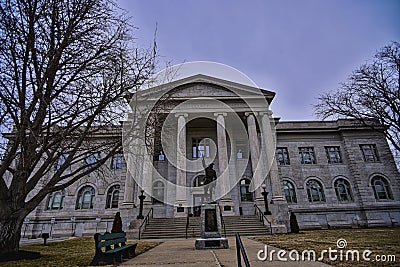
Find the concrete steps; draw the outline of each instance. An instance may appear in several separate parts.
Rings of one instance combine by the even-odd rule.
[[[186,224],[186,218],[152,218],[146,229],[141,236],[142,239],[151,239],[174,238],[185,238]],[[258,216],[226,216],[224,219],[226,230],[226,236],[233,236],[235,232],[239,232],[241,236],[262,235],[266,235],[270,234],[269,229],[260,222]],[[200,217],[190,217],[188,232],[188,238],[193,238],[200,237]]]
[[[270,234],[270,230],[260,222],[258,216],[228,216],[224,218],[226,229],[226,236],[233,236],[235,232],[240,232],[238,233],[242,236],[266,235]]]
[[[149,239],[172,238],[185,238],[186,234],[186,217],[184,218],[152,218],[149,224],[146,228],[146,230],[142,233],[141,238],[144,239]],[[188,237],[200,237],[200,217],[191,217],[189,223],[188,233]]]

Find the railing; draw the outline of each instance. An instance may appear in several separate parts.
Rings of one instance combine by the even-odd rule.
[[[189,214],[188,212],[186,222],[185,237],[187,240],[188,236],[188,232],[189,224],[189,217],[190,219]]]
[[[273,233],[272,228],[272,224],[265,215],[262,211],[257,205],[258,204],[254,204],[255,210],[255,215],[259,215],[260,221],[261,222],[265,225],[265,223],[266,221],[269,225],[269,229],[272,236]]]
[[[147,214],[139,228],[138,239],[140,240],[141,238],[141,234],[143,230],[144,231],[145,230],[150,221],[150,218],[153,218],[153,208],[151,208]],[[142,230],[143,226],[145,228]]]
[[[224,220],[222,213],[221,207],[220,206],[218,202],[218,204],[220,213],[221,223],[223,227],[224,232],[224,236],[226,239],[226,228]]]
[[[242,258],[243,256],[243,260],[246,267],[250,267],[250,264],[246,254],[245,249],[242,243],[240,236],[238,232],[236,232],[235,235],[236,245],[237,261],[237,265],[238,267],[242,267]]]

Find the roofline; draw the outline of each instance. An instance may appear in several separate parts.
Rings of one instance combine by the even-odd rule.
[[[169,86],[172,88],[176,88],[183,85],[194,83],[207,83],[212,84],[223,87],[230,90],[229,86],[235,88],[245,89],[250,90],[259,90],[268,101],[270,105],[276,94],[275,92],[265,89],[257,87],[247,85],[227,80],[222,79],[215,77],[202,74],[197,74],[192,76],[191,76],[170,82],[168,82],[155,86],[144,89],[137,92],[139,94],[145,94],[158,89],[163,89]]]

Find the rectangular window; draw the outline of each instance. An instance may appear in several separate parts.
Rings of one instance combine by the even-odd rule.
[[[377,151],[376,146],[375,144],[361,144],[360,146],[363,156],[365,162],[380,162]]]
[[[278,147],[276,150],[276,155],[277,161],[279,165],[290,165],[290,160],[287,148],[285,147]]]
[[[87,153],[86,156],[85,161],[88,166],[88,168],[91,168],[95,166],[92,166],[96,164],[96,163],[100,158],[100,153],[98,152],[96,153]]]
[[[195,158],[202,158],[203,156],[207,158],[211,157],[210,156],[210,141],[204,138],[193,138],[192,141],[192,157]]]
[[[342,163],[342,160],[340,151],[340,147],[338,146],[328,146],[326,147],[325,148],[326,154],[328,161],[329,164],[337,164]]]
[[[62,167],[69,155],[68,153],[65,153],[61,155],[58,159],[56,165],[56,170],[58,170]],[[67,170],[71,170],[71,166],[69,166],[65,169]]]
[[[111,169],[122,169],[123,161],[123,157],[124,159],[123,153],[118,153],[114,155],[113,156],[112,158]]]
[[[248,151],[247,153],[248,142],[247,142],[244,140],[239,140],[237,141],[236,142],[236,158],[239,159],[244,159],[248,158]]]
[[[312,147],[299,147],[299,153],[301,164],[316,164],[315,154],[314,152],[314,148]]]

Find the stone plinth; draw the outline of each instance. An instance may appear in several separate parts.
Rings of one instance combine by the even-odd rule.
[[[222,231],[221,212],[217,204],[203,204],[201,207],[201,226],[200,224],[201,230],[200,229],[201,239],[196,239],[195,244],[195,249],[208,249],[225,248],[229,248],[228,244],[228,240],[226,238],[222,238]]]
[[[228,241],[228,239],[224,238],[199,238],[201,239],[196,239],[195,246],[196,249],[225,249],[229,248]]]

